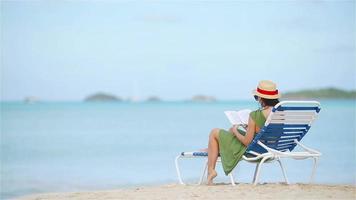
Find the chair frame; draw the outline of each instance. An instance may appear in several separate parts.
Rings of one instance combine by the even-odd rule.
[[[299,160],[302,159],[312,158],[314,162],[313,163],[313,167],[309,183],[312,183],[315,173],[316,170],[319,157],[323,154],[302,144],[296,140],[294,140],[295,143],[303,149],[306,151],[302,152],[282,152],[268,147],[262,143],[263,142],[258,141],[258,144],[268,151],[267,153],[257,155],[256,157],[249,158],[244,155],[242,159],[248,162],[256,163],[255,174],[254,172],[253,183],[255,185],[257,185],[259,178],[261,167],[269,158],[271,160],[267,162],[271,162],[276,161],[278,162],[283,174],[285,181],[286,184],[290,184],[287,177],[285,168],[282,163],[281,158],[290,158]],[[260,163],[257,161],[261,159]]]
[[[281,151],[271,148],[266,145],[259,140],[254,140],[248,147],[256,143],[266,151],[265,153],[259,153],[252,151],[246,151],[245,155],[243,155],[242,159],[248,162],[256,164],[253,180],[253,184],[257,185],[260,176],[261,168],[264,163],[269,163],[274,161],[278,162],[283,174],[284,178],[286,184],[289,184],[285,168],[281,160],[283,158],[290,158],[298,160],[302,159],[313,158],[313,165],[312,172],[310,178],[310,183],[313,181],[319,158],[322,154],[318,151],[314,149],[307,147],[299,142],[297,139],[293,139],[294,144],[290,143],[292,147],[291,148],[292,151],[296,145],[297,146],[301,147],[304,151],[301,152]],[[281,106],[287,104],[313,104],[317,106],[316,114],[309,120],[308,126],[310,127],[311,123],[315,120],[317,115],[320,110],[320,103],[316,101],[283,101],[275,105],[272,111],[269,115],[265,123],[265,128],[273,121],[272,117],[276,110]],[[207,158],[207,152],[183,152],[175,158],[175,165],[179,182],[179,183],[183,185],[188,185],[183,182],[181,175],[178,161],[183,158]],[[204,166],[203,172],[199,180],[198,185],[202,184],[203,180],[207,170],[207,160]],[[231,184],[235,185],[233,173],[235,169],[228,175],[230,178]],[[246,154],[247,153],[254,155],[254,157],[247,157]],[[222,162],[219,156],[218,158],[218,162]],[[282,122],[276,122],[283,124],[283,120]]]

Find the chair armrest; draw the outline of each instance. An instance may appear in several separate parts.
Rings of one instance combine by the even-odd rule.
[[[273,156],[274,155],[269,152],[261,154],[260,154],[253,152],[248,152],[251,154],[256,156],[254,157],[248,157],[245,155],[243,155],[243,159],[247,161],[255,161],[261,159],[265,157],[267,157],[267,156],[272,158]]]
[[[299,141],[295,139],[294,142],[303,149],[311,153],[316,154],[320,156],[322,155],[320,152],[314,149],[307,147],[299,142],[297,142]]]

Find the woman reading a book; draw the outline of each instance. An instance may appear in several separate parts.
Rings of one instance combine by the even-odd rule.
[[[271,81],[264,81],[259,82],[257,89],[253,91],[254,99],[259,102],[261,108],[257,110],[250,113],[246,133],[240,130],[237,125],[232,126],[228,131],[221,129],[216,128],[212,129],[209,137],[208,152],[208,177],[207,177],[209,185],[213,184],[213,180],[217,175],[215,169],[216,163],[219,153],[220,153],[223,168],[226,175],[227,175],[233,170],[244,154],[248,145],[251,143],[254,137],[260,130],[263,126],[266,120],[272,109],[279,101],[278,99],[280,96],[276,87],[276,84]]]

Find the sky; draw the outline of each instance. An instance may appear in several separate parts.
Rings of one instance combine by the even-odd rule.
[[[166,100],[178,100],[187,99],[197,94],[210,95],[222,100],[248,99],[260,80],[274,80],[281,92],[312,88],[337,87],[348,90],[356,89],[356,30],[355,1],[115,1],[5,1],[1,0],[1,101],[22,100],[28,96],[35,96],[42,100],[55,101],[79,101],[91,94],[101,91],[125,98],[134,96],[141,99],[154,95]]]

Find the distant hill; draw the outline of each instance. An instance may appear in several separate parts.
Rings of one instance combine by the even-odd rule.
[[[35,103],[39,102],[39,98],[34,96],[27,96],[29,97],[25,97],[24,102],[29,104],[34,103]]]
[[[149,97],[148,97],[146,101],[149,102],[158,102],[163,101],[157,96],[151,96]]]
[[[111,101],[109,102],[114,101],[122,101],[122,99],[113,95],[101,92],[98,92],[98,93],[91,95],[85,98],[84,101]]]
[[[214,102],[218,100],[216,98],[212,96],[200,95],[196,95],[192,97],[190,101],[195,102]]]
[[[322,88],[324,89],[319,89],[311,90],[313,89],[289,92],[282,94],[282,98],[285,99],[309,99],[313,98],[318,99],[356,99],[356,90],[348,91],[335,88]]]

